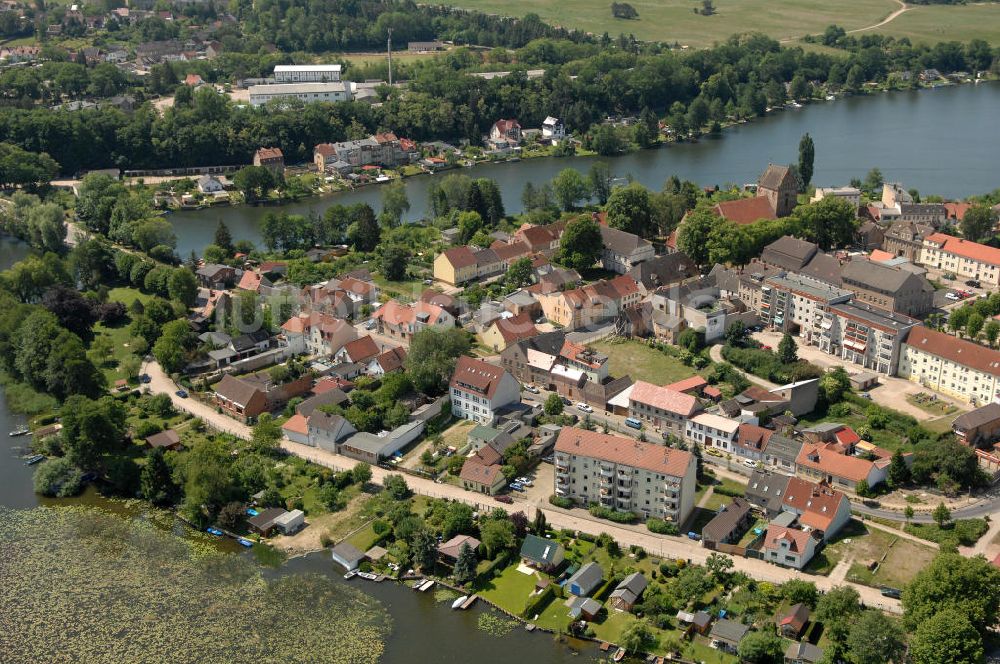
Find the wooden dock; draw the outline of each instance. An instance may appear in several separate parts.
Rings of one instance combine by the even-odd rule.
[[[433,587],[435,582],[432,580],[427,580],[422,583],[418,584],[415,589],[420,592],[425,592]]]
[[[467,598],[465,602],[463,602],[459,608],[462,610],[465,610],[472,606],[478,599],[478,595],[473,594]]]

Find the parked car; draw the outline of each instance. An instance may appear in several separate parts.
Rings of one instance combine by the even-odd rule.
[[[576,408],[581,411],[587,413],[593,413],[593,408],[587,404],[583,402],[576,403]]]
[[[376,320],[375,322],[373,318],[365,323],[365,328],[366,330],[370,330],[374,329],[376,325]]]
[[[961,299],[959,295],[954,292],[950,291],[945,294],[946,299],[957,301]]]
[[[751,459],[745,459],[742,464],[748,468],[756,468],[757,464],[757,462]]]
[[[975,288],[981,288],[981,282],[975,279],[970,279],[966,281],[965,280],[965,285]]]
[[[710,447],[705,449],[706,453],[712,456],[719,457],[723,457],[722,452],[715,448]]]
[[[701,536],[699,534],[692,531],[687,532],[687,537],[692,540],[696,541],[700,541],[701,540]]]
[[[642,429],[642,422],[638,419],[630,417],[624,420],[625,425],[631,428],[638,429]]]
[[[881,595],[895,599],[901,599],[901,591],[898,589],[884,586],[880,588]]]
[[[564,405],[572,405],[572,401],[568,398],[564,396],[561,399]]]
[[[189,396],[185,389],[180,389],[175,392],[176,396],[181,397],[179,398],[185,399]]]
[[[539,394],[539,389],[533,385],[529,384],[524,386],[525,391],[526,391],[533,394]]]
[[[151,377],[147,374],[141,374],[139,377],[140,384],[141,383],[147,384],[151,382]]]
[[[511,504],[514,502],[512,497],[508,495],[504,494],[505,495],[498,495],[494,498],[499,502],[506,504]]]
[[[524,492],[525,490],[524,486],[516,482],[509,485],[509,488],[519,492]]]

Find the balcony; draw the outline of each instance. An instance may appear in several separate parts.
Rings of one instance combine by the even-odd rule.
[[[618,485],[618,491],[620,495],[631,496],[632,490],[631,486],[623,485]]]
[[[602,466],[600,469],[600,475],[604,478],[611,478],[615,475],[611,468],[606,468]]]
[[[613,507],[614,502],[614,498],[611,496],[600,496],[600,504],[604,507],[609,507],[609,508]]]
[[[556,467],[562,470],[569,470],[570,464],[569,459],[557,458],[555,462]]]
[[[568,475],[562,474],[557,474],[555,479],[557,484],[569,484],[569,479]]]
[[[626,471],[619,470],[617,476],[619,480],[631,481],[632,477],[631,473]]]
[[[612,488],[604,487],[599,488],[599,493],[602,498],[612,496],[613,492]]]

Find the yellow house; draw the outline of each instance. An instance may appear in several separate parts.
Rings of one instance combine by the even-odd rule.
[[[898,371],[898,375],[929,388],[979,406],[992,402],[1000,395],[1000,352],[966,340],[962,340],[947,334],[919,326],[911,330],[902,348]]]
[[[434,261],[433,273],[436,280],[455,286],[475,279],[479,276],[476,257],[471,249],[467,246],[453,247],[438,255]]]
[[[492,322],[480,335],[483,344],[490,348],[495,352],[501,351],[511,344],[522,339],[528,338],[538,335],[539,331],[535,326],[530,315],[526,312],[515,316],[504,318],[499,318]]]

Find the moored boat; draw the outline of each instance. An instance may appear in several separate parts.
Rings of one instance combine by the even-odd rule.
[[[451,608],[453,609],[457,609],[462,606],[462,605],[468,598],[468,596],[462,596],[453,601]]]

